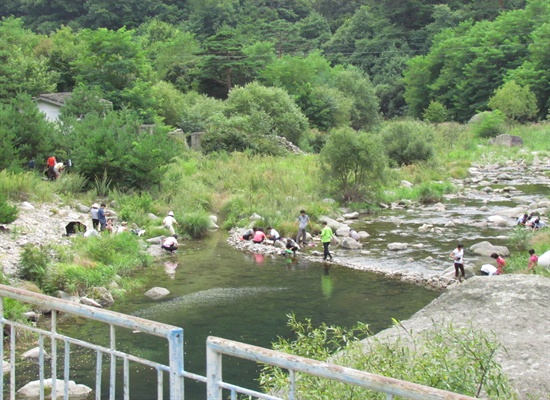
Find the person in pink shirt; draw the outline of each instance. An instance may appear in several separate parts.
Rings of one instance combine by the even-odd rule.
[[[499,275],[504,274],[504,270],[506,266],[506,261],[500,256],[496,253],[492,253],[490,257],[496,260],[497,267],[497,271],[496,274]]]
[[[266,236],[262,228],[258,228],[254,235],[253,239],[252,241],[257,244],[261,244],[262,243],[266,240]]]
[[[530,256],[528,264],[528,269],[529,271],[534,270],[537,265],[538,261],[538,257],[535,253],[535,251],[534,249],[530,249],[529,252]]]

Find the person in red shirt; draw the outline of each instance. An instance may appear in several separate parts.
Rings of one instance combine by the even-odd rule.
[[[534,270],[537,265],[538,261],[538,257],[536,254],[534,249],[530,249],[529,252],[530,257],[529,260],[528,265],[528,269],[529,271]]]
[[[263,243],[266,240],[266,236],[262,228],[258,228],[254,235],[253,240],[254,243],[259,244]]]
[[[496,260],[497,268],[497,273],[495,274],[499,275],[504,274],[504,269],[506,266],[506,261],[500,256],[496,253],[492,253],[490,257]]]
[[[56,176],[54,169],[55,165],[57,164],[56,157],[54,156],[52,156],[47,159],[47,165],[48,179],[51,180],[55,180]]]

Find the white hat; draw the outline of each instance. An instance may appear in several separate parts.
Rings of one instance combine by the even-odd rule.
[[[99,205],[96,203],[95,202],[92,206],[92,208],[99,208]]]
[[[173,210],[172,212],[171,210],[168,214],[168,216],[174,216]]]

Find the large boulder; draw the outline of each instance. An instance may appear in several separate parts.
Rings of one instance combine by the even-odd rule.
[[[496,136],[495,138],[491,139],[489,143],[494,145],[498,145],[507,147],[518,146],[523,146],[523,139],[519,136],[511,135],[507,134],[503,134],[503,135]]]
[[[504,246],[495,246],[487,241],[483,241],[470,246],[469,250],[475,254],[489,257],[492,253],[496,253],[503,256],[509,256],[510,254],[509,249]]]
[[[333,231],[337,231],[343,224],[340,222],[326,216],[323,216],[319,218],[319,222],[321,223],[323,222],[327,222],[327,224]]]
[[[38,399],[40,396],[40,381],[36,380],[28,383],[22,387],[17,392],[17,399]],[[92,389],[82,384],[77,384],[73,381],[68,381],[68,393],[70,399],[86,399],[92,393]],[[56,393],[61,396],[65,390],[65,383],[63,379],[56,379]],[[52,389],[52,379],[48,378],[43,380],[45,393],[51,393]]]
[[[509,221],[503,217],[499,215],[494,215],[489,217],[488,216],[488,221],[492,223],[496,226],[503,227],[505,227],[509,225]]]
[[[357,212],[351,212],[353,213],[349,213],[343,214],[343,216],[342,217],[346,219],[358,219],[360,214]]]
[[[541,266],[546,268],[550,268],[550,251],[547,251],[540,256],[538,260],[538,266]]]
[[[338,236],[349,236],[350,232],[350,227],[346,225],[342,225],[336,230],[335,234]]]
[[[339,243],[341,248],[346,249],[350,249],[354,250],[357,249],[361,249],[362,247],[361,243],[350,237],[344,237]]]

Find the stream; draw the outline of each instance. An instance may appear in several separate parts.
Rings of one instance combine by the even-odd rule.
[[[269,348],[278,337],[292,337],[287,324],[287,315],[294,312],[299,320],[310,318],[315,326],[323,323],[350,327],[358,321],[368,323],[373,334],[389,327],[393,318],[400,320],[407,319],[438,296],[439,292],[377,274],[334,264],[330,265],[300,258],[293,260],[277,255],[250,254],[236,250],[228,244],[226,232],[213,232],[203,241],[184,242],[176,257],[163,256],[154,267],[147,270],[142,278],[146,282],[144,289],[130,293],[123,299],[117,301],[111,310],[183,327],[185,342],[185,370],[205,375],[205,343],[207,336],[212,335]],[[439,275],[452,265],[448,256],[459,241],[467,247],[484,239],[495,245],[504,245],[518,215],[508,215],[509,224],[501,226],[485,223],[490,216],[512,210],[519,215],[550,195],[550,179],[547,172],[550,168],[546,165],[529,179],[521,170],[505,181],[497,177],[503,170],[484,171],[467,182],[457,182],[461,190],[456,194],[445,196],[444,205],[411,206],[395,204],[388,209],[372,215],[361,215],[359,219],[346,221],[354,229],[367,231],[371,236],[364,241],[362,250],[335,250],[335,258],[343,263],[428,276]],[[166,342],[147,335],[117,329],[117,346],[143,357],[165,363],[167,358]],[[258,388],[259,365],[224,357],[224,380],[254,389]],[[156,399],[156,373],[147,368],[137,367],[131,369],[132,399]],[[61,325],[64,333],[84,338],[93,337],[95,343],[108,344],[108,334],[93,323],[72,318]],[[82,352],[75,359],[71,379],[94,388],[95,355]],[[186,381],[186,399],[204,398],[204,384]],[[171,294],[166,298],[155,301],[143,295],[145,291],[154,286],[167,288]],[[389,251],[387,245],[393,242],[408,243],[407,250]],[[466,263],[481,264],[486,260],[466,253]],[[26,365],[29,374],[36,374],[36,366]],[[428,230],[418,231],[425,223],[434,226]],[[103,394],[108,390],[107,382],[103,382]],[[119,385],[116,398],[122,397]]]

